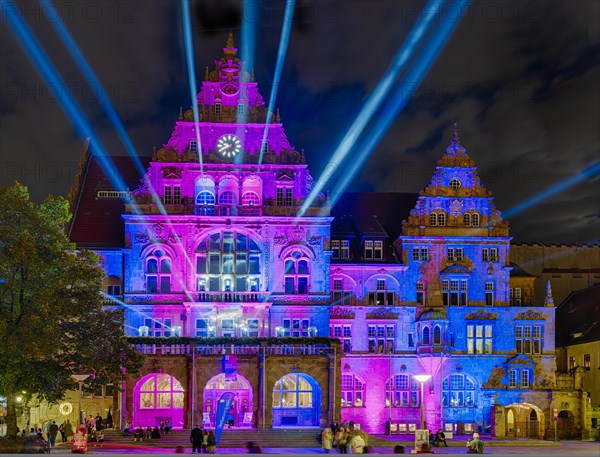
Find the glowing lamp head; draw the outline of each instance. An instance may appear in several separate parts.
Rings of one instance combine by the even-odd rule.
[[[415,375],[413,376],[418,382],[423,383],[428,381],[431,377],[431,375],[427,374],[418,374],[420,375]]]

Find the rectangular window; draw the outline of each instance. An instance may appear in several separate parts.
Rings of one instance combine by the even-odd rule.
[[[377,279],[377,290],[380,291],[385,291],[386,289],[386,280],[384,279]]]
[[[428,248],[426,247],[422,248],[421,247],[420,260],[423,261],[428,261],[429,257]]]
[[[518,353],[531,354],[541,354],[543,349],[543,330],[541,325],[520,325],[515,327],[516,349]]]
[[[197,152],[198,150],[197,144],[198,146],[197,140],[190,140],[189,145],[189,151],[192,152]]]
[[[150,294],[154,294],[158,293],[158,288],[157,277],[155,276],[147,276],[147,288],[146,292]]]
[[[284,204],[284,189],[282,188],[277,188],[276,191],[276,206],[283,206]]]
[[[215,114],[221,114],[222,112],[222,104],[220,103],[215,103]]]
[[[457,248],[456,251],[456,260],[459,261],[464,261],[463,248]]]
[[[164,191],[164,204],[168,205],[172,204],[172,188],[169,186],[165,186]]]
[[[423,306],[425,305],[425,288],[424,283],[420,282],[418,282],[416,288],[417,288],[416,295],[416,300],[418,305]]]
[[[522,289],[520,288],[510,288],[510,301],[509,299],[510,306],[521,306],[522,304]]]
[[[487,248],[483,248],[482,251],[482,261],[485,262],[489,262],[490,258],[489,253],[489,249]]]
[[[394,351],[395,343],[395,325],[374,324],[368,326],[369,347],[369,353],[389,353]]]
[[[420,249],[418,248],[413,248],[412,253],[412,260],[415,261],[419,261],[420,259]]]
[[[247,331],[247,335],[250,337],[258,337],[259,335],[259,319],[247,319],[246,324]]]
[[[341,279],[334,279],[334,288],[333,286],[334,291],[340,291],[342,290],[342,286],[343,284]]]
[[[517,370],[513,369],[509,370],[509,387],[517,387]]]
[[[174,186],[173,189],[173,204],[181,204],[181,187],[179,186]]]
[[[447,257],[448,261],[456,261],[455,252],[454,248],[447,248]]]
[[[487,354],[492,353],[493,339],[493,330],[492,325],[467,325],[467,349],[469,354]]]
[[[348,259],[350,258],[349,253],[349,246],[350,242],[347,240],[342,240],[341,243],[341,258],[344,259]]]
[[[499,261],[498,250],[497,248],[491,248],[490,251],[490,261],[495,262]]]
[[[373,259],[373,241],[371,240],[366,240],[364,244],[364,258],[367,259]]]
[[[208,335],[208,321],[205,319],[196,319],[195,332],[195,336],[202,337],[207,337]]]
[[[333,240],[331,241],[332,259],[336,259],[340,258],[340,241],[338,240]]]
[[[383,241],[375,241],[374,244],[374,258],[377,259],[383,259]]]
[[[261,153],[264,154],[268,152],[268,143],[269,142],[265,141],[261,143]]]
[[[591,368],[591,355],[589,354],[584,354],[583,357],[583,366],[586,370],[590,370]]]
[[[569,359],[569,369],[571,370],[575,368],[576,368],[576,363],[575,358],[574,356],[570,356]]]
[[[529,370],[525,369],[524,369],[522,370],[521,371],[521,387],[530,387],[529,376]]]
[[[493,306],[494,304],[494,283],[492,282],[486,282],[485,286],[486,296],[486,306]]]
[[[245,108],[243,103],[239,103],[237,107],[237,114],[240,115],[244,115],[244,108]]]

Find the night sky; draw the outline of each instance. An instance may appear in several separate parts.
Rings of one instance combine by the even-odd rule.
[[[398,116],[348,190],[419,192],[428,182],[451,137],[454,122],[458,122],[463,145],[477,164],[484,185],[495,194],[497,208],[504,212],[570,178],[600,159],[600,1],[474,1],[405,110]],[[317,179],[335,148],[390,63],[417,18],[423,2],[394,0],[346,0],[298,1],[277,102],[290,144],[304,150],[313,176]],[[55,2],[64,22],[107,91],[140,155],[149,155],[169,139],[180,105],[191,106],[179,1],[71,1]],[[49,193],[67,195],[83,143],[2,17],[0,35],[0,185],[11,185],[16,179],[29,186],[35,200]],[[596,175],[510,217],[512,236],[518,241],[563,242],[588,242],[600,239],[600,179]],[[16,2],[24,17],[69,86],[69,95],[80,103],[111,155],[127,154],[87,84],[48,21],[53,19],[36,1]],[[198,86],[203,78],[205,67],[222,56],[228,29],[232,29],[239,48],[241,20],[245,13],[241,2],[213,0],[191,3]],[[275,65],[285,1],[262,1],[258,7],[255,73],[263,97],[268,101]]]

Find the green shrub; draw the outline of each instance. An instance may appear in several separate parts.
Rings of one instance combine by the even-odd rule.
[[[596,441],[600,441],[600,426],[594,430],[594,431],[592,435],[593,440]]]

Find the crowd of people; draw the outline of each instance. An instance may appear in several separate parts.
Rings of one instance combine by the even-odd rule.
[[[336,449],[341,454],[361,454],[369,452],[368,443],[368,435],[358,427],[352,421],[339,423],[335,420],[330,426],[325,428],[321,435],[321,443],[325,453],[329,453],[332,449]]]
[[[216,446],[217,442],[215,432],[212,430],[202,429],[196,425],[191,431],[190,438],[190,442],[192,446],[192,453],[209,453],[213,454],[216,453]]]

